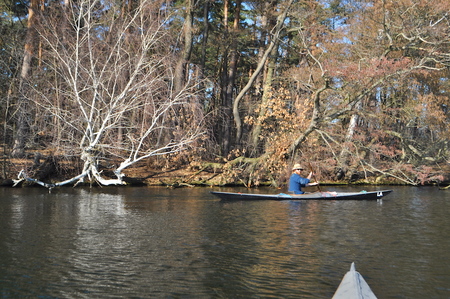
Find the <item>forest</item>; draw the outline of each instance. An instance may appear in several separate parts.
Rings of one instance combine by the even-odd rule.
[[[0,119],[2,127],[0,134],[3,152],[1,178],[18,183],[29,181],[50,188],[84,182],[95,182],[101,185],[126,185],[139,167],[141,173],[179,169],[209,173],[221,178],[213,183],[207,179],[197,179],[203,184],[240,184],[249,187],[265,184],[277,187],[285,185],[293,164],[299,163],[312,170],[320,182],[424,185],[429,184],[448,184],[450,180],[450,79],[450,1],[442,0],[171,0],[0,0]]]

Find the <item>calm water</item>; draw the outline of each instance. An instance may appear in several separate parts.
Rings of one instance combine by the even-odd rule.
[[[379,298],[450,298],[450,190],[444,191],[431,187],[393,187],[394,191],[383,202],[371,201],[285,201],[239,202],[223,203],[209,194],[209,190],[240,191],[245,189],[206,188],[180,189],[143,188],[65,188],[53,190],[51,194],[44,188],[0,189],[0,298],[30,297],[53,298],[310,298],[331,298],[352,261]],[[362,190],[346,188],[342,191]]]

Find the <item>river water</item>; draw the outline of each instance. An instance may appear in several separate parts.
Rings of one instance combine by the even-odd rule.
[[[450,298],[450,190],[442,191],[435,187],[389,187],[395,191],[381,201],[280,201],[222,202],[209,194],[211,190],[246,192],[240,188],[213,188],[171,189],[155,187],[110,187],[104,188],[58,188],[49,193],[45,188],[0,188],[0,298],[30,297],[54,298],[331,298],[352,261],[379,298]],[[327,190],[355,191],[364,189],[375,191],[375,187],[341,188],[332,187]],[[250,190],[277,193],[276,189]]]

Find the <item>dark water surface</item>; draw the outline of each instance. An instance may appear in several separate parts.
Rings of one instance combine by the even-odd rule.
[[[382,201],[261,201],[224,203],[210,195],[209,191],[215,190],[240,192],[245,189],[205,188],[182,189],[148,188],[75,188],[54,189],[50,195],[45,188],[0,188],[0,298],[30,297],[56,298],[331,298],[352,261],[379,298],[450,298],[450,190],[443,191],[433,187],[393,187],[394,192]],[[344,188],[340,190],[350,191],[361,190],[364,186],[357,189]],[[267,189],[263,192],[278,192]]]

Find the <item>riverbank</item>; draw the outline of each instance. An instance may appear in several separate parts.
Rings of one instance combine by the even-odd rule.
[[[185,165],[175,165],[175,163],[161,162],[159,163],[141,162],[123,171],[126,176],[124,180],[128,185],[137,186],[165,186],[174,188],[183,187],[206,186],[243,186],[247,187],[268,186],[284,188],[290,174],[288,170],[277,183],[266,178],[261,178],[257,184],[253,183],[248,184],[248,178],[230,175],[229,166],[214,162],[196,162]],[[0,186],[13,186],[20,171],[24,170],[29,177],[45,182],[59,182],[80,174],[82,165],[78,161],[59,158],[50,155],[44,159],[40,156],[34,158],[31,156],[27,159],[16,159],[10,160],[3,167],[3,176],[0,182]],[[350,178],[342,180],[332,180],[316,175],[322,185],[407,185],[406,183],[386,174],[381,173],[375,174],[360,173]],[[450,185],[450,165],[439,165],[436,170],[431,171],[439,172],[441,179],[423,184],[424,185],[438,185],[444,188]],[[115,178],[113,171],[117,163],[104,163],[99,167],[102,175],[107,178]],[[20,182],[21,186],[35,185],[30,182]],[[90,182],[86,184],[94,185],[95,183]]]

